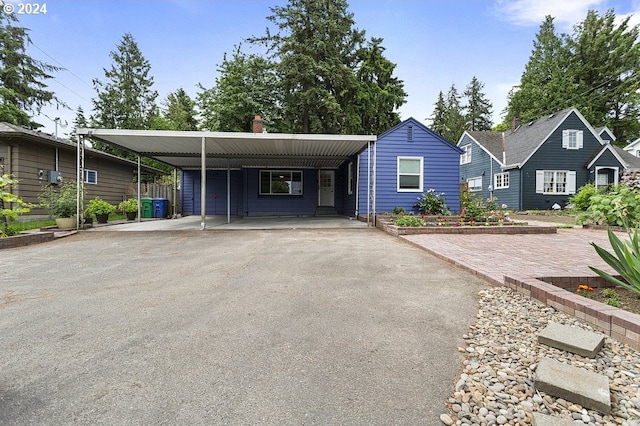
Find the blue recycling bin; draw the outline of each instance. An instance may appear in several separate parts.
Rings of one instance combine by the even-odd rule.
[[[168,199],[162,198],[152,198],[153,210],[153,218],[166,218],[168,215]]]

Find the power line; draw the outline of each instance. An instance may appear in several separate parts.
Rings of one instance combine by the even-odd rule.
[[[93,89],[93,87],[72,71],[67,67],[54,58],[46,52],[40,48],[32,42],[31,43],[32,45],[42,53],[63,68],[63,70],[68,72],[88,87],[92,89]]]

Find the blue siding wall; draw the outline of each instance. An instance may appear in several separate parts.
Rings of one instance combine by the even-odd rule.
[[[244,214],[249,216],[272,215],[315,215],[317,204],[317,170],[303,170],[303,195],[299,196],[277,195],[259,195],[259,169],[245,169],[245,191],[246,201]]]
[[[208,170],[207,177],[206,215],[227,215],[227,171],[217,171]],[[200,171],[196,170],[190,170],[182,172],[181,190],[181,194],[183,205],[183,215],[200,214],[201,204],[201,180]],[[242,204],[241,177],[241,172],[237,170],[231,170],[231,193],[230,212],[234,215],[238,215]]]
[[[336,194],[339,191],[340,196],[336,198],[336,208],[339,214],[347,216],[355,216],[356,204],[356,195],[358,182],[357,169],[357,156],[355,156],[343,164],[337,173],[340,177],[337,181]],[[349,195],[348,169],[350,161],[352,164],[353,180],[352,193]],[[340,204],[340,208],[338,208],[338,203]]]
[[[460,177],[459,164],[460,150],[434,133],[417,121],[411,118],[403,122],[379,136],[377,141],[376,212],[380,213],[392,211],[395,206],[403,207],[407,211],[416,211],[414,205],[421,194],[431,188],[438,192],[444,193],[447,205],[454,212],[459,211],[459,187]],[[397,156],[423,157],[423,192],[397,192]],[[367,208],[367,159],[368,153],[366,149],[360,156],[360,170],[358,186],[360,191],[359,204],[359,214],[366,214]],[[413,141],[408,141],[408,125],[413,127]],[[373,152],[371,158],[373,162]]]
[[[521,182],[519,169],[512,169],[508,170],[509,176],[509,188],[501,189],[494,189],[493,195],[497,200],[499,205],[506,204],[508,209],[522,210],[520,199],[520,186]]]
[[[547,140],[525,164],[522,168],[522,189],[523,209],[536,209],[543,210],[550,209],[555,202],[564,207],[568,202],[570,195],[552,195],[536,193],[536,170],[568,170],[576,172],[576,189],[584,185],[590,179],[589,172],[586,167],[589,162],[602,147],[601,143],[589,130],[575,113],[571,113],[564,121],[550,136]],[[583,130],[583,149],[569,150],[562,148],[562,129]]]

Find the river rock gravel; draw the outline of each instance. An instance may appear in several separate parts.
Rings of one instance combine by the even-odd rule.
[[[603,349],[592,359],[537,343],[537,335],[549,321],[598,332],[588,325],[577,319],[504,287],[494,287],[480,292],[479,309],[475,323],[464,336],[465,346],[458,349],[464,354],[461,373],[454,384],[452,393],[446,402],[448,410],[441,417],[442,423],[448,425],[490,426],[495,425],[531,425],[533,412],[538,412],[574,421],[576,425],[602,426],[640,426],[640,352],[607,336]],[[606,414],[584,408],[577,404],[534,390],[535,371],[538,363],[544,356],[609,377],[612,406],[610,413]]]

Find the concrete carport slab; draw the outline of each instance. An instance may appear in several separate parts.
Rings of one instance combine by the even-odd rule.
[[[0,268],[0,424],[336,424],[438,424],[463,359],[458,349],[477,312],[477,292],[486,286],[475,277],[385,233],[371,228],[349,231],[342,229],[253,230],[226,232],[178,231],[154,232],[83,232],[49,243],[2,251]]]
[[[364,229],[372,227],[366,223],[347,217],[324,216],[314,217],[233,217],[231,222],[227,223],[227,216],[206,216],[206,230],[247,230],[252,229],[256,230],[281,229]],[[108,226],[97,226],[88,230],[93,231],[141,231],[196,230],[201,229],[201,216],[187,216],[175,219],[148,220],[140,222],[121,222],[113,223]]]

